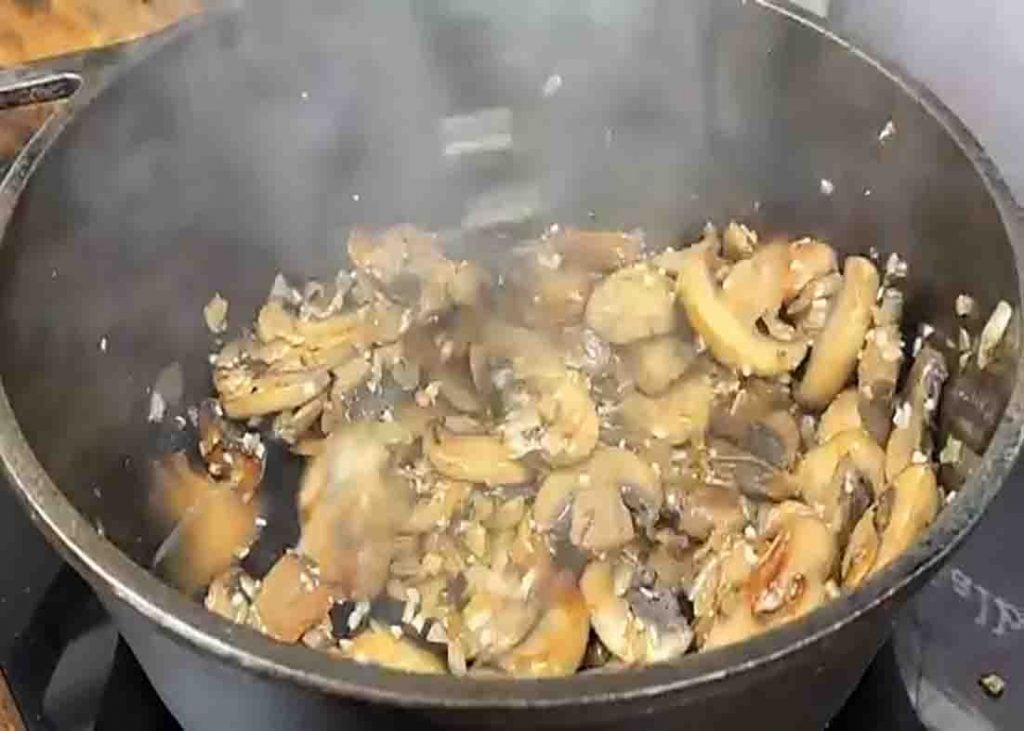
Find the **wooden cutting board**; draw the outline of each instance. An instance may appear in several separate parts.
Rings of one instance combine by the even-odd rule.
[[[201,6],[201,0],[0,0],[0,68],[9,68],[51,57],[135,39],[161,29],[185,16],[198,12]],[[49,113],[48,107],[0,112],[0,160],[12,157]]]

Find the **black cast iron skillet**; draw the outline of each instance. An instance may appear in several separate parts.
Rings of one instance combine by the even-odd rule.
[[[209,391],[201,306],[216,289],[228,297],[237,323],[261,301],[274,274],[320,275],[343,263],[343,237],[348,226],[412,221],[427,227],[464,230],[468,247],[503,247],[493,228],[521,231],[553,222],[644,229],[657,243],[689,238],[707,221],[740,216],[761,230],[821,235],[845,252],[898,251],[910,261],[909,320],[942,323],[959,292],[972,292],[984,309],[1003,298],[1020,309],[1021,217],[995,167],[963,125],[927,90],[791,9],[752,2],[583,3],[567,9],[540,2],[482,9],[464,2],[344,3],[305,1],[260,4],[177,29],[143,50],[119,50],[130,65],[88,65],[56,83],[82,87],[30,143],[0,183],[0,457],[15,489],[42,530],[97,590],[168,706],[190,728],[324,728],[377,723],[616,727],[639,723],[668,727],[819,729],[842,703],[887,633],[891,616],[972,528],[1008,473],[1020,443],[1024,396],[1019,378],[981,467],[919,545],[862,588],[797,623],[737,646],[654,667],[541,682],[415,677],[359,666],[277,643],[216,618],[144,570],[163,535],[146,518],[145,467],[163,433],[146,423],[147,388],[170,361],[184,366],[186,403]],[[897,134],[881,142],[878,134],[891,119]]]

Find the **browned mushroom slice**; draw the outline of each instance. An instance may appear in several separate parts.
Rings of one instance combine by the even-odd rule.
[[[744,601],[736,603],[713,624],[703,646],[705,650],[741,641],[772,627],[797,619],[824,603],[827,598],[825,583],[832,571],[838,555],[835,537],[825,524],[803,505],[784,503],[776,508],[768,522],[768,536],[771,540],[744,586]]]
[[[768,320],[776,317],[785,297],[785,285],[790,263],[789,247],[781,243],[770,243],[760,247],[752,257],[736,263],[722,284],[722,291],[726,304],[732,312],[751,328],[761,318]]]
[[[880,506],[878,519],[883,525],[877,557],[872,571],[881,570],[909,548],[927,528],[937,515],[940,505],[940,496],[933,471],[926,465],[911,465],[901,472],[883,496],[884,508]]]
[[[857,365],[857,357],[871,322],[871,313],[879,283],[878,273],[871,261],[865,258],[852,256],[845,261],[843,288],[837,297],[824,328],[817,336],[804,376],[795,393],[796,399],[807,408],[822,409],[843,389]]]
[[[459,362],[450,361],[429,374],[429,380],[438,382],[439,388],[439,393],[456,409],[462,412],[472,414],[479,414],[486,410],[486,406],[478,393],[472,379],[466,360]]]
[[[850,484],[844,479],[837,480],[835,477],[845,459],[851,468],[864,477],[871,485],[874,497],[882,493],[885,483],[884,470],[885,456],[883,451],[863,430],[852,430],[842,432],[823,444],[809,451],[801,460],[792,478],[799,487],[799,494],[808,505],[820,511],[827,524],[834,530],[839,531],[842,527],[842,511],[845,488]]]
[[[930,427],[939,404],[943,386],[949,374],[944,356],[930,345],[924,345],[918,353],[907,379],[900,403],[896,407],[893,419],[894,427],[886,443],[885,477],[892,482],[908,465],[924,463],[931,459],[932,448]]]
[[[349,257],[359,272],[370,280],[391,300],[414,310],[418,319],[441,312],[451,305],[450,289],[455,270],[453,264],[442,256],[436,234],[428,233],[407,225],[399,225],[373,235],[358,229],[351,232],[348,242]]]
[[[210,482],[210,489],[191,506],[158,552],[155,569],[188,595],[206,586],[219,574],[225,571],[244,553],[257,534],[256,520],[258,513],[257,501],[245,501],[235,490]]]
[[[498,438],[490,435],[455,435],[439,427],[424,440],[424,451],[434,468],[443,475],[453,479],[490,485],[519,484],[529,481],[531,475],[530,470],[515,458],[514,452]]]
[[[509,652],[497,659],[496,664],[507,673],[520,677],[554,677],[570,675],[578,669],[586,652],[590,629],[590,618],[586,603],[577,587],[557,581],[548,600],[548,606],[537,624],[522,642]]]
[[[522,642],[541,618],[541,605],[537,598],[536,573],[530,578],[513,571],[499,572],[477,565],[466,570],[468,600],[460,611],[457,623],[450,620],[450,643],[458,645],[467,659],[479,658],[488,661],[504,655]]]
[[[677,327],[672,283],[669,278],[644,263],[613,272],[595,287],[587,303],[585,316],[587,325],[606,340],[614,344],[624,344],[650,337],[669,333]]]
[[[819,444],[826,442],[841,432],[858,429],[867,432],[878,444],[885,444],[891,428],[891,409],[887,399],[869,399],[862,391],[850,388],[839,393],[822,415],[817,427],[816,440]]]
[[[290,643],[298,640],[304,632],[314,626],[326,616],[331,604],[331,597],[327,588],[319,583],[313,568],[303,558],[291,553],[285,553],[275,564],[263,580],[253,607],[259,619],[259,624],[265,633],[277,640]]]
[[[674,594],[647,587],[640,587],[620,593],[616,591],[615,571],[618,567],[609,561],[597,561],[588,565],[580,579],[580,588],[590,613],[592,626],[604,645],[618,658],[627,664],[643,664],[667,661],[685,653],[693,641],[694,634]]]
[[[684,373],[696,356],[696,350],[693,345],[674,335],[669,334],[635,342],[627,346],[623,354],[625,363],[638,388],[649,396],[656,396],[662,393],[680,376]]]
[[[393,670],[421,674],[443,674],[446,667],[439,657],[426,649],[419,647],[410,640],[402,637],[396,637],[387,629],[370,629],[359,634],[348,644],[343,646],[342,654],[357,662],[365,664],[373,664]]]
[[[876,508],[872,506],[865,511],[854,527],[846,546],[841,566],[840,577],[844,588],[851,589],[855,588],[863,582],[871,572],[877,558],[880,541],[876,524]]]
[[[241,419],[275,413],[300,406],[315,398],[327,388],[330,382],[329,374],[323,370],[314,370],[309,372],[273,374],[252,378],[249,387],[242,392],[222,393],[221,401],[225,412],[230,418]]]
[[[712,532],[729,533],[741,531],[746,523],[740,493],[736,490],[725,486],[696,484],[677,492],[674,509],[677,516],[677,526],[679,530],[699,541],[706,541]]]
[[[715,357],[725,364],[750,374],[773,376],[792,371],[803,360],[807,346],[803,341],[784,342],[763,335],[731,310],[714,281],[708,261],[708,253],[703,246],[694,246],[684,251],[676,284],[676,292],[691,325],[703,339]]]
[[[837,270],[837,257],[833,248],[826,243],[810,238],[805,238],[789,244],[789,256],[790,262],[786,276],[785,289],[785,296],[786,302],[795,297],[814,280],[826,277]]]
[[[707,457],[707,469],[704,479],[707,483],[737,489],[746,496],[757,499],[786,500],[797,495],[799,486],[789,474],[767,461],[724,440],[713,440],[709,445]]]
[[[580,467],[552,472],[542,484],[534,503],[533,516],[538,528],[545,532],[554,531],[567,520],[570,540],[579,547],[596,553],[624,546],[635,536],[634,525],[650,526],[658,516],[663,500],[662,488],[653,469],[628,450],[602,447],[596,450],[590,460]]]
[[[568,228],[558,230],[547,237],[546,242],[569,263],[587,271],[598,272],[609,272],[634,263],[640,258],[643,252],[643,239],[641,235],[614,231],[596,231]]]
[[[622,400],[621,411],[622,423],[627,432],[639,442],[653,438],[676,444],[702,440],[709,420],[710,406],[713,395],[710,379],[702,374],[681,378],[668,391],[654,399],[637,392],[630,393]]]

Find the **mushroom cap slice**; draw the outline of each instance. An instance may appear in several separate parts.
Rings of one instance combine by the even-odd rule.
[[[704,246],[693,246],[682,253],[676,285],[676,294],[692,326],[700,335],[716,358],[727,365],[747,373],[765,376],[773,376],[792,371],[804,358],[808,346],[802,341],[783,342],[761,334],[741,317],[731,310],[714,281]]]
[[[822,409],[843,389],[857,365],[857,359],[872,319],[872,310],[879,284],[879,275],[873,263],[864,257],[850,256],[845,261],[843,287],[836,299],[824,328],[818,335],[802,380],[795,393],[796,400],[807,408]]]
[[[671,280],[648,265],[642,264],[616,271],[596,285],[586,305],[585,316],[587,325],[609,342],[616,344],[624,344],[673,331],[677,324]]]
[[[639,442],[653,438],[672,444],[680,444],[690,441],[701,441],[706,431],[710,416],[711,402],[714,394],[711,379],[701,373],[679,379],[668,391],[656,398],[648,397],[638,392],[632,392],[623,399],[621,407],[622,422],[628,434]]]
[[[648,617],[639,617],[627,595],[617,595],[613,564],[608,561],[596,561],[588,564],[580,580],[580,588],[590,614],[592,626],[604,645],[619,659],[630,664],[650,663],[665,661],[684,654],[692,642],[694,634],[682,614],[671,618],[669,623],[662,623]]]
[[[554,471],[544,480],[534,502],[533,515],[539,530],[547,532],[554,531],[568,519],[569,537],[576,546],[592,552],[601,552],[623,546],[634,538],[634,522],[645,524],[653,521],[660,512],[664,496],[658,477],[652,468],[627,449],[600,447],[586,463],[577,467]]]

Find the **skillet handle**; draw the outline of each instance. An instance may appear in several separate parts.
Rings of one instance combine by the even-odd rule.
[[[82,77],[76,74],[64,72],[58,72],[17,81],[7,86],[0,85],[0,111],[34,104],[57,101],[71,98],[81,87],[83,83]]]

